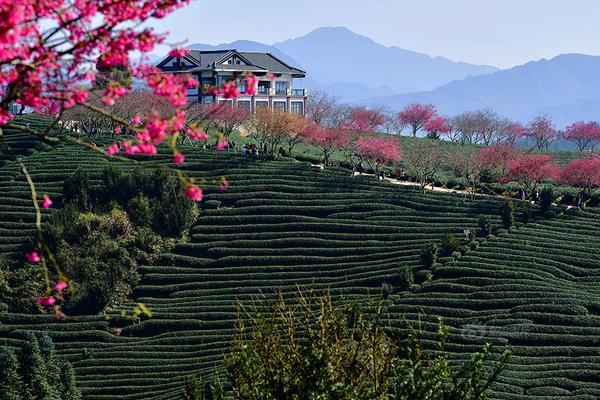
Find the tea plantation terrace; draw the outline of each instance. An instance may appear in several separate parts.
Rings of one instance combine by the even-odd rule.
[[[423,247],[449,233],[461,237],[465,229],[476,230],[479,215],[487,215],[494,226],[500,226],[500,201],[494,198],[471,200],[460,194],[422,194],[411,189],[378,182],[371,178],[350,178],[348,171],[333,169],[319,170],[301,162],[253,160],[238,155],[188,148],[183,168],[191,177],[217,179],[225,175],[232,187],[221,193],[214,184],[208,186],[200,219],[190,233],[190,242],[179,245],[156,264],[142,267],[143,279],[134,292],[134,300],[111,313],[130,312],[135,304],[143,301],[154,313],[152,318],[124,327],[117,336],[105,316],[73,317],[61,322],[44,315],[31,316],[0,312],[0,341],[20,347],[26,330],[48,330],[60,352],[73,362],[85,399],[179,399],[185,375],[200,371],[210,376],[221,363],[234,328],[236,298],[249,302],[263,295],[272,296],[279,287],[286,293],[295,293],[300,288],[321,290],[330,285],[335,293],[362,299],[378,293],[383,282],[396,287],[390,297],[399,322],[403,314],[435,333],[434,315],[442,315],[454,330],[449,348],[459,359],[463,351],[479,351],[484,340],[511,346],[515,354],[509,370],[494,388],[493,399],[566,398],[592,399],[600,396],[598,340],[598,244],[593,241],[600,223],[596,211],[533,223],[489,239],[460,258],[443,257],[430,282],[400,291],[397,277],[405,265],[413,269],[417,283],[426,281],[430,272],[419,258]],[[15,164],[8,163],[0,171],[0,254],[18,255],[32,238],[34,216],[27,184]],[[65,178],[77,167],[87,170],[97,185],[103,168],[111,161],[129,169],[130,163],[107,160],[95,152],[71,145],[61,145],[29,156],[25,161],[40,191],[58,198]],[[489,326],[485,336],[464,335],[467,322]],[[150,165],[167,164],[171,156],[163,152],[156,158],[143,160]],[[496,326],[508,326],[512,329],[492,329]]]

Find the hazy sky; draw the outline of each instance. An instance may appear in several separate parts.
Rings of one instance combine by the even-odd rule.
[[[171,41],[183,41],[217,44],[242,39],[271,43],[304,35],[314,28],[325,26],[344,26],[387,46],[396,46],[437,56],[442,56],[458,61],[509,67],[544,57],[549,58],[559,54],[573,52],[600,55],[600,0],[292,0],[195,0],[188,6],[154,25],[158,31],[169,31]]]

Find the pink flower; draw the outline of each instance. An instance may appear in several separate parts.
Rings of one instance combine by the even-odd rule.
[[[185,161],[185,157],[182,153],[178,152],[173,155],[173,162],[176,164],[181,164]]]
[[[63,281],[59,281],[54,287],[55,290],[57,291],[61,291],[67,288],[68,286],[68,284],[67,283]]]
[[[122,127],[119,125],[115,127],[114,132],[117,136],[118,135],[122,133]]]
[[[25,254],[25,258],[26,258],[28,262],[33,263],[38,263],[42,260],[41,259],[38,253],[34,251]]]
[[[188,54],[191,51],[188,49],[182,48],[184,49],[172,49],[169,54],[170,57],[174,57],[181,58]]]
[[[197,127],[198,128],[189,128],[186,130],[186,134],[193,140],[206,140],[210,137],[201,128]]]
[[[141,123],[142,121],[141,117],[140,116],[136,116],[132,118],[131,121],[132,124],[137,125]]]
[[[37,299],[37,303],[43,306],[51,306],[55,304],[56,303],[56,299],[54,297],[50,296],[50,297],[39,298]]]
[[[224,191],[230,186],[230,184],[227,180],[223,179],[222,184],[219,186],[219,190],[223,192]]]
[[[47,209],[51,207],[53,203],[53,202],[50,198],[50,197],[45,194],[43,196],[43,202],[42,204],[45,209]]]
[[[223,88],[220,89],[219,94],[221,95],[226,99],[234,99],[240,96],[240,94],[237,86],[235,81],[231,81],[223,84]]]
[[[184,193],[185,197],[186,197],[194,201],[199,202],[202,200],[203,196],[203,190],[197,186],[191,185],[185,189]]]
[[[245,90],[245,94],[248,95],[253,96],[257,94],[257,87],[259,79],[257,77],[253,76],[248,76],[244,78],[246,86]]]
[[[228,144],[229,143],[225,140],[219,140],[216,145],[216,149],[219,150],[223,150],[227,148]]]
[[[106,151],[107,151],[108,154],[113,155],[119,153],[120,151],[119,145],[115,143],[108,147]]]

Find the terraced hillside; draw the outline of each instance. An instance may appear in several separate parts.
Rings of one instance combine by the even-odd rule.
[[[201,370],[210,375],[222,359],[235,321],[234,303],[237,298],[245,299],[277,290],[296,291],[298,287],[324,288],[327,284],[339,293],[363,297],[378,290],[383,282],[395,285],[402,267],[411,266],[420,281],[428,274],[419,257],[422,247],[449,232],[461,237],[464,229],[475,229],[479,215],[489,215],[493,224],[500,225],[498,200],[483,197],[472,202],[462,195],[418,193],[412,189],[379,183],[369,178],[352,178],[344,170],[320,170],[296,161],[256,161],[230,154],[187,149],[186,171],[197,178],[218,178],[225,175],[232,185],[225,193],[209,186],[201,218],[191,232],[190,241],[165,254],[157,265],[142,267],[143,278],[135,293],[135,301],[142,301],[154,311],[153,318],[125,327],[119,336],[112,334],[106,317],[74,318],[57,322],[49,316],[31,316],[0,313],[0,338],[11,345],[20,346],[25,330],[48,330],[60,351],[74,363],[82,391],[88,399],[178,399],[185,374]],[[538,222],[491,239],[456,261],[448,257],[428,284],[412,286],[407,292],[397,290],[391,297],[397,314],[408,313],[409,319],[433,321],[434,316],[417,316],[422,311],[443,315],[455,330],[450,349],[460,357],[461,350],[478,351],[484,339],[516,347],[512,367],[495,389],[496,398],[558,398],[580,393],[582,399],[596,398],[600,386],[594,378],[600,365],[595,346],[597,292],[593,287],[599,263],[594,239],[600,221],[595,213]],[[0,168],[0,253],[18,253],[31,236],[33,217],[27,187],[14,164]],[[72,146],[61,146],[28,156],[26,163],[42,191],[58,197],[63,179],[77,167],[86,168],[95,179],[108,161],[91,151]],[[463,335],[466,323],[488,327],[488,335]],[[168,161],[168,155],[161,154],[159,163]]]
[[[424,313],[442,316],[450,325],[462,328],[450,350],[457,352],[474,351],[487,340],[511,348],[514,354],[510,368],[500,379],[501,384],[496,389],[495,397],[508,399],[543,398],[600,399],[600,293],[600,212],[595,210],[577,215],[539,222],[489,240],[475,251],[436,270],[434,281],[415,293],[408,294],[394,304],[397,313],[407,313],[414,321]]]

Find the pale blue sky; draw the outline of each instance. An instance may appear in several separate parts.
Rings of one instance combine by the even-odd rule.
[[[357,33],[367,36],[387,46],[396,46],[437,56],[443,56],[454,60],[508,67],[545,57],[550,58],[559,54],[573,52],[600,55],[600,0],[338,0],[195,0],[189,6],[154,24],[158,31],[171,31],[170,40],[176,42],[186,40],[190,43],[200,42],[214,44],[243,39],[271,43],[303,35],[315,28],[323,26],[345,26]]]

